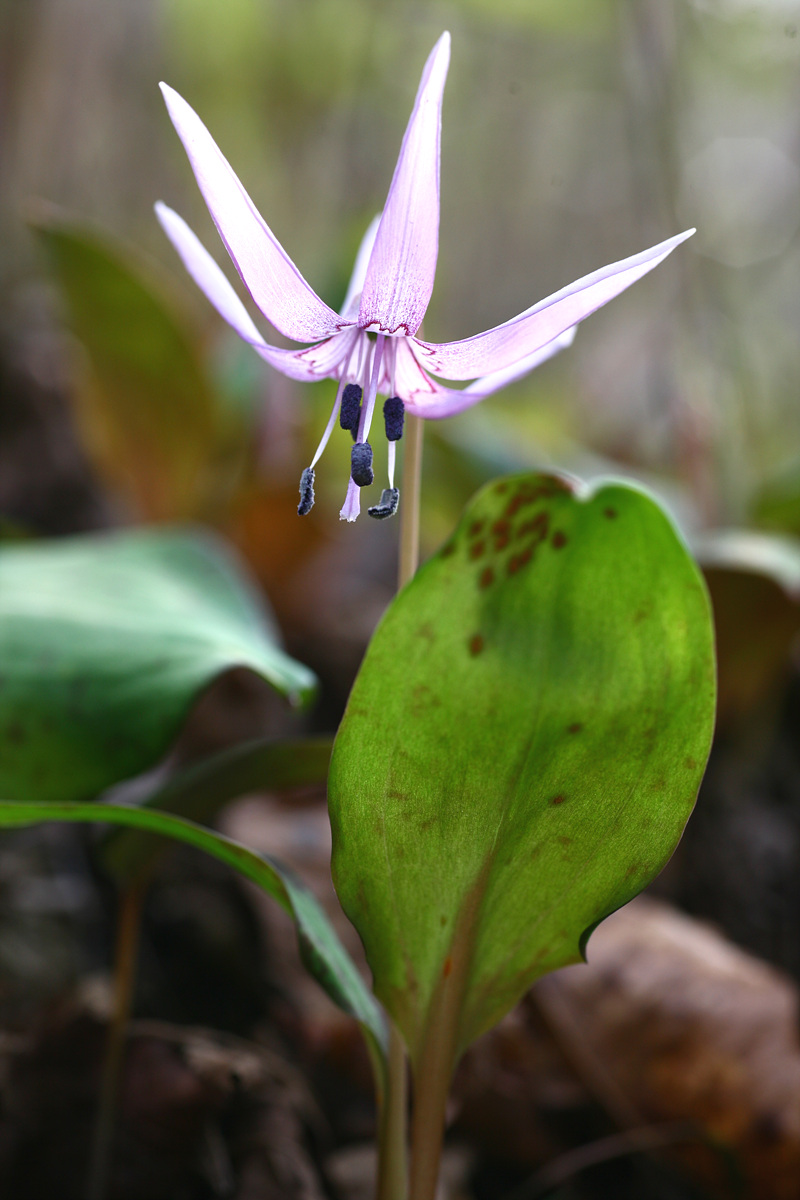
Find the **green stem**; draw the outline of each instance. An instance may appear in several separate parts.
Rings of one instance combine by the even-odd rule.
[[[379,1127],[377,1200],[406,1200],[408,1183],[407,1160],[407,1113],[408,1109],[406,1053],[403,1041],[393,1022],[390,1022],[387,1073],[388,1080],[386,1093],[382,1099]]]
[[[489,866],[488,862],[464,903],[436,991],[432,1000],[414,1075],[414,1103],[411,1132],[410,1200],[435,1200],[445,1128],[446,1107],[453,1073],[459,1057],[458,1028],[471,965],[476,920],[484,893]]]
[[[446,1107],[455,1060],[454,1030],[456,1024],[451,1021],[449,1029],[444,1021],[440,1030],[434,1017],[424,1044],[419,1067],[414,1083],[414,1103],[411,1130],[410,1200],[435,1200],[437,1190],[446,1116]]]
[[[407,1171],[408,1074],[404,1042],[394,1024],[390,1021],[387,1088],[381,1104],[379,1131],[377,1200],[407,1200]],[[421,419],[408,415],[404,443],[400,517],[400,537],[398,567],[398,591],[416,574],[419,558],[420,496],[424,425]]]
[[[114,987],[112,1011],[108,1028],[85,1200],[103,1200],[107,1192],[117,1111],[119,1087],[129,1018],[131,1010],[140,935],[142,905],[149,881],[149,872],[142,875],[123,891],[118,915],[114,972]]]

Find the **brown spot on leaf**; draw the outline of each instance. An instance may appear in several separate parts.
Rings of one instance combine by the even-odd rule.
[[[617,515],[617,511],[611,507],[606,507],[603,511],[603,515],[608,519],[616,519]]]
[[[515,555],[510,558],[507,567],[508,575],[514,575],[519,569],[521,565],[521,556]]]
[[[440,552],[440,557],[445,558],[452,556],[455,552],[456,546],[455,542],[451,540],[443,546]]]
[[[630,865],[625,872],[625,878],[632,878],[638,876],[643,876],[647,874],[650,868],[649,863],[643,862],[637,862]]]
[[[547,536],[549,529],[550,515],[545,511],[539,513],[534,517],[524,522],[519,526],[518,533],[518,537],[522,537],[532,533],[534,535],[532,544],[535,545],[544,540]]]
[[[576,734],[582,731],[584,725],[580,722],[574,722],[567,727],[567,732],[571,734]]]
[[[566,846],[571,845],[573,840],[571,837],[563,835],[558,837],[558,841],[561,845]]]
[[[487,566],[481,573],[479,579],[479,586],[482,590],[488,588],[494,581],[494,572],[492,568]]]
[[[453,966],[452,958],[449,955],[445,960],[443,967],[443,975],[445,978],[449,977],[452,972]]]
[[[480,654],[484,647],[484,639],[482,635],[477,633],[470,638],[469,645],[469,652],[474,657]]]
[[[510,533],[511,529],[510,523],[507,519],[501,518],[494,522],[491,528],[491,532],[497,536]]]
[[[485,525],[485,520],[476,520],[471,525],[469,529],[469,537],[477,537],[483,529]]]
[[[568,540],[566,535],[562,530],[557,530],[552,537],[552,545],[554,549],[561,549],[566,545]]]
[[[448,922],[448,918],[446,916],[442,915],[441,917],[440,915],[440,923],[441,927],[445,928]]]
[[[494,547],[495,551],[499,551],[503,550],[508,546],[509,540],[509,533],[502,533],[495,536]]]
[[[476,560],[482,557],[486,550],[486,545],[485,541],[481,539],[481,540],[475,542],[470,546],[469,555],[472,560]]]
[[[691,756],[687,756],[684,762],[685,767],[690,770],[695,770],[698,765],[696,760]]]
[[[533,556],[533,548],[529,546],[519,556],[520,565],[527,565],[531,560]]]
[[[562,794],[558,794],[549,801],[552,806],[558,806],[564,803],[566,797]]]
[[[495,494],[500,495],[505,494],[508,490],[509,486],[507,482],[501,482],[494,487]]]

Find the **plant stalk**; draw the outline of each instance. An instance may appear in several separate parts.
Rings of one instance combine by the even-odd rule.
[[[419,561],[420,499],[424,424],[422,418],[407,415],[404,439],[403,467],[400,514],[400,538],[398,572],[398,591],[411,580],[416,572]]]
[[[117,1113],[119,1088],[137,964],[143,902],[149,881],[149,872],[144,872],[122,893],[117,923],[112,1010],[108,1026],[85,1200],[103,1200],[107,1194]]]
[[[407,1171],[408,1076],[405,1045],[394,1023],[390,1021],[387,1089],[382,1101],[379,1131],[377,1200],[406,1200],[408,1184]],[[416,574],[419,558],[420,496],[424,425],[422,419],[407,415],[404,442],[398,568],[398,591]]]
[[[414,1100],[411,1130],[410,1200],[435,1200],[437,1189],[446,1120],[446,1107],[453,1073],[459,1057],[459,1022],[471,965],[475,923],[485,889],[488,863],[465,900],[435,994],[431,1002],[421,1048],[414,1072]]]
[[[435,1200],[437,1190],[446,1119],[446,1109],[454,1065],[454,1047],[446,1036],[438,1040],[427,1038],[419,1071],[415,1078],[413,1112],[411,1130],[410,1200]]]
[[[407,1121],[408,1101],[406,1056],[404,1043],[394,1024],[390,1020],[386,1092],[382,1100],[379,1124],[377,1200],[407,1200],[408,1177],[407,1156]]]

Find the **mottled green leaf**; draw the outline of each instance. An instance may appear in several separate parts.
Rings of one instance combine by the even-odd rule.
[[[359,1021],[380,1061],[385,1043],[385,1022],[381,1011],[315,897],[294,873],[269,857],[260,855],[227,837],[177,816],[150,809],[101,804],[39,804],[0,802],[0,827],[30,826],[47,821],[105,822],[126,826],[172,838],[193,846],[221,860],[255,883],[275,899],[295,922],[302,957],[307,968],[341,1009]]]
[[[329,785],[334,838],[334,877],[342,904],[364,940],[378,995],[403,1032],[417,1067],[442,1038],[452,1038],[452,1057],[501,1017],[538,976],[580,958],[585,939],[598,921],[635,895],[654,877],[674,850],[694,802],[710,746],[714,709],[713,639],[708,602],[701,576],[667,517],[646,493],[616,482],[586,492],[561,477],[522,474],[487,486],[471,503],[455,534],[393,602],[372,640],[335,743]]]
[[[0,793],[10,798],[38,801],[88,799],[115,782],[148,768],[169,746],[194,700],[221,673],[236,667],[250,668],[295,704],[310,700],[316,683],[312,672],[283,653],[271,618],[235,559],[221,541],[201,532],[163,529],[76,537],[53,542],[0,546]]]

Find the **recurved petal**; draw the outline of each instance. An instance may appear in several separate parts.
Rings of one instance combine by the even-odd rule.
[[[425,368],[442,377],[455,380],[473,379],[512,367],[521,359],[533,354],[622,292],[661,262],[679,244],[695,232],[691,229],[641,253],[592,273],[540,302],[513,319],[488,331],[460,341],[442,344],[432,344],[415,339],[415,354]]]
[[[328,336],[341,327],[342,319],[317,296],[274,236],[197,114],[174,90],[162,83],[161,87],[170,116],[187,153],[201,191],[219,232],[243,280],[259,309],[282,334],[296,341],[314,341]]]
[[[340,379],[347,365],[358,331],[354,329],[345,329],[342,333],[336,334],[321,342],[301,350],[288,350],[275,347],[263,342],[253,345],[259,355],[272,366],[288,377],[305,382],[316,382],[324,378]]]
[[[512,367],[479,378],[467,387],[460,390],[445,386],[429,375],[414,357],[415,341],[399,343],[395,372],[398,393],[403,397],[408,412],[427,419],[438,419],[456,415],[533,370],[573,342],[576,330],[574,326],[542,348],[520,360]]]
[[[157,218],[180,257],[187,271],[225,321],[229,323],[244,340],[256,344],[263,340],[242,302],[219,266],[186,223],[175,211],[160,201],[154,205]]]
[[[336,377],[359,333],[352,327],[304,350],[288,350],[275,347],[265,342],[231,284],[219,266],[181,217],[162,202],[158,202],[155,207],[157,217],[192,278],[226,322],[269,363],[278,370],[294,379],[310,383],[329,376]]]
[[[445,32],[434,47],[425,65],[413,110],[407,127],[366,273],[358,321],[361,328],[373,328],[385,333],[405,332],[412,336],[420,326],[432,293],[438,251],[441,103],[450,57],[450,34]]]

